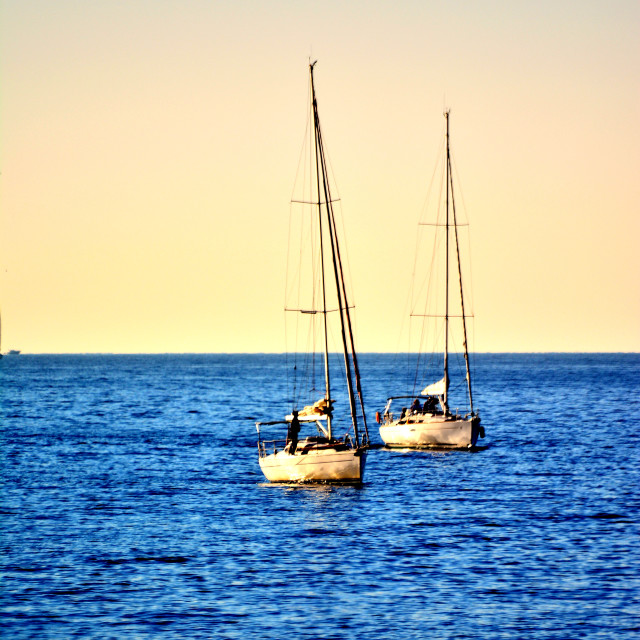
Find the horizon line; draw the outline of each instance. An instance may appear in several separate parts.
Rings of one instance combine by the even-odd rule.
[[[6,352],[0,356],[13,358],[20,356],[67,355],[119,355],[157,356],[164,355],[168,356],[195,355],[228,355],[232,356],[253,355],[292,355],[296,353],[307,353],[302,352],[268,351],[201,351],[131,352],[104,351],[88,352],[77,351],[69,352],[58,351],[32,352],[21,351],[13,354]],[[474,351],[469,355],[551,355],[555,354],[562,355],[640,355],[640,351],[584,351],[580,350],[572,351],[543,351],[539,350],[533,351]],[[422,352],[416,351],[359,351],[356,355],[417,355]],[[343,355],[338,351],[334,351],[330,354]],[[455,351],[450,353],[463,353]]]

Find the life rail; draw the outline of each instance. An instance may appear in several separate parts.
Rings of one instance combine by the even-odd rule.
[[[268,455],[277,453],[280,450],[284,450],[287,443],[287,439],[280,439],[278,440],[258,440],[258,445],[259,457],[265,457]]]
[[[321,437],[317,437],[311,436],[300,440],[297,444],[297,450],[303,455],[328,449],[334,449],[337,451],[341,451],[353,448],[353,443],[347,434],[344,440],[336,439],[327,440]],[[277,453],[282,450],[285,451],[290,440],[282,439],[276,440],[259,440],[258,445],[259,457],[263,458],[269,455]]]

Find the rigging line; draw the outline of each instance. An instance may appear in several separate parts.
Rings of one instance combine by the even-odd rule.
[[[366,413],[364,407],[364,401],[359,368],[352,324],[350,309],[352,308],[348,303],[348,295],[344,277],[344,268],[342,262],[342,257],[338,242],[336,223],[333,208],[331,208],[331,215],[333,223],[333,231],[335,235],[336,253],[338,263],[338,267],[344,300],[343,314],[347,329],[349,341],[349,348],[345,343],[345,366],[349,379],[351,375],[351,366],[353,366],[353,373],[355,380],[356,389],[362,414],[364,433],[364,439],[368,442],[368,430],[366,422]],[[357,412],[354,401],[352,406],[353,410],[353,423],[356,446],[360,446],[357,425]],[[349,353],[351,358],[351,364],[349,364]]]
[[[339,275],[344,301],[344,308],[342,309],[348,332],[350,351],[345,342],[345,367],[350,379],[351,373],[347,352],[350,353],[358,398],[362,414],[364,433],[367,443],[369,440],[368,430],[366,422],[366,414],[359,367],[350,311],[353,306],[348,304],[348,294],[344,274],[344,267],[342,261],[342,252],[339,245],[337,227],[335,214],[332,205],[328,205],[326,210],[330,216],[332,225],[331,227],[335,241],[335,254],[338,262],[337,266],[336,279]],[[354,408],[353,422],[354,426],[354,432],[356,439],[356,446],[358,443],[357,421]],[[346,236],[346,232],[343,220],[343,237]],[[327,195],[329,192],[329,185],[327,182]]]
[[[285,363],[287,374],[287,388],[291,389],[294,400],[297,392],[297,377],[292,371],[296,372],[297,362],[297,354],[293,354],[293,370],[290,370],[290,365],[291,357],[289,351],[289,332],[285,313]],[[290,287],[289,276],[293,270],[291,262],[292,256],[293,208],[289,205],[289,220],[287,238],[287,253],[285,274],[284,307],[286,308],[288,298],[290,294],[289,287]],[[301,166],[303,170],[302,184],[304,190],[306,164],[304,160],[305,151],[308,146],[306,142],[308,134],[310,121],[308,108],[305,130],[296,172],[292,188],[292,198],[299,180]],[[298,326],[296,322],[295,340],[297,344]],[[298,279],[298,300],[299,298],[299,277]],[[297,273],[300,273],[300,265],[299,263]]]
[[[473,282],[473,275],[470,233],[466,233],[466,247],[465,282],[465,291],[468,299],[470,296],[470,305],[472,309],[475,307],[473,291],[474,291]],[[469,226],[470,224],[465,198],[455,159],[451,157],[452,167],[452,172],[455,178],[455,182],[458,192],[458,199],[462,201],[462,210],[466,223],[459,223],[457,227]],[[472,339],[470,344],[476,344]],[[470,358],[473,356],[470,353]]]
[[[290,282],[291,290],[287,290],[287,297],[292,294],[298,302],[301,297],[301,291],[302,281],[301,276],[303,272],[302,265],[302,252],[300,248],[304,240],[304,223],[297,227],[298,233],[297,241],[298,245],[298,253],[295,272],[295,278]],[[295,324],[295,328],[293,346],[287,341],[287,350],[293,347],[294,375],[294,381],[292,389],[293,395],[294,409],[297,405],[298,395],[300,391],[298,385],[299,379],[298,366],[304,366],[304,361],[300,363],[300,357],[297,351],[296,345],[300,344],[300,321],[296,317]],[[290,242],[293,229],[293,210],[290,206],[291,215],[290,220]],[[287,276],[291,278],[292,267],[288,266]],[[292,253],[292,248],[289,248],[289,253]],[[285,310],[287,301],[285,298]],[[287,314],[285,312],[285,323]]]
[[[351,333],[349,312],[341,260],[334,213],[331,204],[327,204],[326,210],[329,228],[329,232],[332,248],[332,254],[334,271],[334,275],[336,282],[336,292],[342,316],[341,323],[341,332],[345,370],[345,374],[349,395],[349,402],[351,411],[353,428],[357,447],[359,443],[355,402],[354,398],[351,365],[349,358],[349,352],[345,332],[345,319]],[[330,188],[326,178],[326,172],[323,172],[324,184],[325,192],[328,198]],[[353,360],[353,349],[350,354]],[[320,141],[322,146],[322,140],[320,136]],[[353,340],[352,333],[351,340]]]
[[[323,310],[321,309],[313,309],[291,308],[286,307],[283,311],[290,312],[298,312],[304,314],[311,315],[331,313],[337,312],[342,310],[339,308],[335,308]]]
[[[427,316],[428,306],[431,301],[431,307],[435,306],[437,311],[439,301],[437,284],[440,277],[438,256],[441,255],[441,251],[442,238],[441,234],[434,234],[430,265],[429,266],[429,276],[424,306],[425,316]],[[428,344],[428,330],[431,325],[423,318],[422,324],[421,347]],[[434,326],[432,352],[435,352],[442,334],[440,329],[440,335],[436,336],[436,326]],[[442,200],[442,188],[441,190],[439,202]],[[437,214],[441,216],[441,209]]]
[[[292,371],[293,382],[291,386],[294,408],[299,405],[301,395],[304,391],[302,387],[305,380],[315,380],[314,362],[309,362],[308,352],[309,348],[309,342],[314,343],[314,330],[313,323],[307,325],[306,351],[301,351],[297,348],[302,342],[301,332],[302,328],[300,316],[295,317],[295,326],[294,341],[292,346],[294,366]],[[311,185],[311,173],[307,174],[308,169],[311,165],[308,159],[303,162],[303,157],[311,151],[310,139],[311,135],[310,120],[310,109],[307,109],[307,119],[304,137],[305,142],[302,146],[297,175],[294,184],[294,190],[297,184],[301,184],[304,193],[308,180]],[[302,290],[302,276],[304,272],[302,265],[303,253],[302,248],[307,241],[305,237],[305,215],[294,218],[298,224],[298,251],[296,277],[291,284],[296,285],[295,299],[301,302]],[[311,291],[312,301],[315,297],[315,276],[316,268],[314,263],[315,245],[313,233],[309,233],[308,241],[311,248],[310,272],[311,278]],[[293,227],[294,209],[290,204],[290,223],[289,242],[291,242],[291,235]],[[302,180],[300,183],[300,164],[303,168]],[[310,104],[310,91],[307,95],[308,107]],[[286,272],[290,274],[292,270],[288,266]],[[287,355],[290,343],[287,339]],[[288,255],[292,252],[291,245],[288,250]],[[287,295],[295,293],[287,291]],[[286,318],[287,314],[285,312],[285,322],[287,326]]]
[[[307,323],[306,338],[303,349],[296,354],[302,359],[300,366],[302,372],[299,374],[300,382],[300,387],[299,394],[296,399],[299,402],[301,397],[307,399],[311,396],[316,395],[312,392],[316,389],[316,356],[315,349],[316,335],[315,322]],[[307,402],[304,400],[300,404],[301,407]]]
[[[406,354],[403,349],[403,357],[411,351],[411,334],[410,311],[413,305],[413,295],[415,283],[416,266],[418,258],[419,238],[419,234],[416,234],[413,266],[412,273],[405,295],[403,311],[402,309],[400,332],[397,337],[395,351],[392,362],[392,368],[396,368],[400,360],[401,346],[404,342],[405,328],[406,330]],[[401,369],[407,372],[410,370],[408,355],[407,360]]]
[[[435,267],[436,263],[436,257],[439,253],[438,249],[441,239],[439,233],[434,233],[430,265],[428,270],[426,294],[424,298],[424,303],[423,307],[426,312],[428,303],[435,297],[435,293],[432,293],[432,288],[436,286],[438,275]],[[437,169],[440,168],[440,187],[439,194],[437,198],[436,215],[436,220],[439,220],[442,214],[441,205],[443,197],[443,185],[446,180],[444,175],[446,166],[445,163],[440,160],[437,164],[432,177],[432,181],[430,185],[430,191],[433,187],[433,181],[435,177]],[[422,345],[426,343],[426,337],[427,325],[423,320],[419,343],[418,356],[416,363],[415,375],[413,385],[413,390],[417,389],[418,380],[422,366],[421,362],[425,359],[421,356],[422,351]],[[434,342],[434,351],[435,349],[435,340]],[[442,152],[442,144],[440,148]]]
[[[431,255],[431,263],[429,268],[425,273],[424,280],[415,294],[413,305],[415,305],[415,300],[419,299],[420,293],[426,282],[427,294],[424,299],[425,305],[431,300],[430,292],[434,279],[434,266],[437,253],[438,245],[441,240],[441,236],[435,232],[433,239]],[[436,168],[440,167],[440,190],[436,202],[435,214],[437,223],[442,215],[443,187],[445,183],[444,173],[445,167],[444,162],[439,162]],[[419,232],[417,237],[421,238],[425,235]],[[430,190],[433,190],[433,185],[430,185]]]
[[[302,279],[309,275],[311,280],[311,301],[315,299],[316,266],[314,262],[315,250],[315,236],[313,232],[313,227],[308,227],[306,220],[308,213],[304,210],[301,215],[296,213],[297,210],[290,206],[290,225],[287,269],[288,279],[285,301],[285,308],[289,299],[295,299],[300,306],[302,299],[302,287],[307,281]],[[303,194],[312,191],[312,174],[308,169],[313,166],[311,159],[312,148],[311,139],[312,132],[311,125],[311,102],[310,79],[307,94],[307,115],[304,136],[296,176],[293,187],[292,200],[297,189],[301,187]],[[293,253],[292,240],[292,235],[294,228],[294,219],[296,224],[295,228],[298,232],[297,243],[298,251],[297,262],[295,272],[291,267]],[[309,272],[303,266],[303,259],[306,255],[301,248],[306,246],[310,247],[308,254],[310,258],[308,264]],[[305,287],[306,292],[310,290]]]
[[[440,318],[446,318],[441,314],[424,314],[412,313],[409,317],[419,317]],[[474,317],[473,314],[465,314],[464,316],[460,314],[448,314],[446,317],[451,318],[463,318]]]
[[[287,389],[293,390],[293,395],[295,398],[296,388],[296,379],[290,370],[290,365],[291,357],[289,351],[289,329],[286,317],[286,313],[284,313],[285,364],[287,384]],[[286,308],[289,289],[288,275],[292,268],[290,264],[291,257],[291,249],[292,243],[291,239],[292,229],[292,214],[291,207],[289,207],[289,221],[287,237],[287,249],[285,277],[284,296],[284,307]],[[296,359],[294,355],[293,360],[294,368],[296,363]]]
[[[294,220],[292,207],[290,206],[286,272],[287,276],[285,280],[285,295],[284,306],[286,310],[288,297],[293,297],[300,301],[301,291],[301,280],[300,275],[302,272],[302,252],[298,251],[297,264],[295,270],[293,266],[294,262],[293,241],[294,226],[293,221]],[[297,386],[297,380],[294,376],[293,383],[291,383],[291,371],[289,363],[292,358],[295,372],[297,366],[298,360],[297,354],[294,353],[293,358],[289,355],[291,345],[289,331],[289,325],[286,319],[286,312],[285,315],[285,333],[286,357],[289,388],[291,388],[295,397]],[[299,335],[299,323],[296,321],[294,336],[294,341],[293,346],[298,345]],[[300,247],[303,241],[304,229],[303,225],[298,229],[299,233],[297,240]]]
[[[416,289],[417,268],[419,256],[420,242],[420,234],[416,234],[414,260],[408,303],[409,309],[408,337],[409,341],[409,353],[411,349],[411,322],[410,320],[412,311],[415,303]],[[415,389],[418,373],[418,363],[420,359],[420,350],[418,349],[418,356],[416,364],[416,369],[414,373],[413,389]],[[418,285],[418,291],[422,288]],[[419,347],[420,343],[419,341],[418,347]]]
[[[293,201],[293,197],[299,179],[301,167],[304,175],[308,166],[307,162],[305,162],[304,156],[309,147],[308,142],[307,142],[310,138],[311,110],[310,107],[310,93],[309,86],[308,84],[307,99],[307,106],[306,113],[307,113],[305,129],[296,171],[296,174],[292,188],[291,201]],[[306,182],[306,178],[303,174],[302,182],[303,186]]]
[[[296,274],[298,274],[295,280],[289,281],[289,276],[293,273],[292,265],[290,264],[292,256],[292,239],[294,211],[290,205],[288,242],[287,253],[287,266],[286,273],[288,274],[285,291],[285,308],[290,295],[295,295],[291,289],[297,284],[297,293],[295,297],[300,302],[301,296],[302,253],[301,248],[303,246],[304,234],[304,217],[296,217],[300,222],[299,235],[298,239],[300,251],[299,250]],[[305,160],[305,155],[310,152],[310,142],[311,128],[310,130],[311,119],[310,99],[311,94],[308,84],[307,99],[307,114],[305,127],[296,174],[292,189],[291,199],[293,199],[294,194],[298,186],[301,185],[304,194],[307,182],[307,168],[311,166],[309,162]],[[311,237],[312,257],[313,255],[313,240]],[[311,272],[313,275],[313,265]]]
[[[410,364],[415,367],[412,381],[408,379],[407,393],[417,394],[424,386],[425,380],[429,380],[432,376],[430,371],[433,367],[434,359],[433,353],[429,353],[427,347],[430,343],[433,349],[434,340],[425,338],[425,333],[428,338],[432,331],[425,332],[424,322],[420,323],[420,327],[422,335],[421,342],[417,344],[418,350],[409,359]],[[437,335],[433,332],[434,339]]]
[[[467,261],[465,277],[468,278],[469,284],[466,290],[471,299],[471,309],[475,308],[474,296],[472,258],[470,233],[466,235],[467,250],[466,248]],[[458,187],[459,196],[462,201],[462,208],[467,224],[460,224],[457,226],[469,226],[469,217],[461,181],[458,172],[454,157],[452,159],[452,169],[455,175],[455,181]],[[472,340],[472,345],[476,342]]]
[[[436,346],[442,342],[444,323],[440,322],[433,326],[433,331],[428,332],[419,346],[419,351],[417,355],[416,366],[418,374],[414,380],[413,385],[412,392],[416,394],[418,387],[424,387],[424,382],[441,377],[440,375],[436,375],[430,371],[435,370],[441,367],[441,362],[442,352]]]
[[[455,379],[457,381],[451,387],[454,392],[464,387],[464,393],[467,403],[471,404],[468,393],[468,380],[466,374],[466,361],[464,357],[464,352],[460,353],[459,348],[458,341],[454,340],[454,349],[451,353],[455,360],[456,371],[457,375]],[[465,371],[465,375],[461,374]]]
[[[293,204],[297,204],[318,205],[323,205],[327,204],[326,202],[322,201],[312,201],[302,200],[292,199],[290,202]],[[330,202],[339,202],[341,198],[336,198],[338,199],[331,200]]]
[[[436,200],[436,222],[439,218],[442,196],[442,186],[444,183],[443,175],[445,168],[445,164],[443,160],[444,137],[442,137],[438,150],[436,160],[422,207],[418,222],[418,227],[422,226],[421,219],[427,214],[429,207],[429,203],[433,201],[432,194],[436,177],[439,170],[440,174],[439,186],[440,184],[440,192]],[[415,279],[417,266],[417,261],[420,254],[417,241],[414,263],[414,269],[412,283]],[[414,293],[412,288],[412,295],[411,302],[413,307],[416,298],[413,297]],[[416,237],[418,242],[421,236],[419,232]],[[427,273],[433,273],[430,269]]]
[[[335,235],[336,252],[338,263],[340,276],[344,298],[344,307],[343,311],[347,325],[350,345],[350,350],[354,373],[356,388],[362,413],[364,436],[367,443],[369,440],[368,430],[366,422],[366,415],[359,368],[351,319],[350,308],[347,297],[347,291],[344,278],[344,269],[342,263],[341,252],[339,247],[334,213],[332,206],[330,212],[333,223],[333,231]],[[358,445],[358,437],[355,415],[354,418],[354,432],[356,439],[356,445]]]
[[[441,227],[445,227],[448,225],[437,224],[439,223],[419,223],[419,226],[430,226]],[[460,227],[465,227],[470,225],[467,223],[460,223],[455,226]]]
[[[428,208],[428,204],[431,199],[431,195],[438,169],[443,170],[444,168],[443,155],[443,151],[445,140],[441,135],[433,171],[422,207],[420,217],[421,219]],[[438,184],[442,185],[442,181]],[[419,223],[420,225],[420,218]]]
[[[409,304],[412,309],[415,302],[414,292],[416,279],[418,261],[420,254],[420,233],[416,234],[414,258],[412,273],[411,284],[409,294]],[[420,220],[427,210],[431,192],[436,173],[440,164],[437,160],[429,185],[418,219],[418,229],[421,225]]]
[[[420,255],[421,234],[417,232],[416,239],[413,268],[408,300],[405,306],[405,314],[407,305],[409,309],[408,337],[410,353],[412,336],[410,317],[419,297],[422,289],[422,283],[417,283],[418,262]],[[422,217],[426,212],[430,201],[436,175],[442,164],[441,160],[442,152],[442,141],[441,141],[431,177],[423,203],[418,220],[418,228],[421,226],[420,221]],[[417,385],[417,380],[419,375],[421,355],[421,346],[424,336],[425,328],[423,322],[421,335],[418,344],[418,356],[415,363],[414,379],[412,385],[414,392]],[[430,280],[427,286],[427,294],[425,297],[424,307],[426,308],[427,302],[429,298]],[[434,250],[435,248],[435,242],[438,238],[434,238]],[[432,254],[432,265],[433,261],[434,251]],[[431,269],[427,273],[432,274]],[[407,366],[407,372],[411,368]],[[406,317],[403,313],[403,319]]]

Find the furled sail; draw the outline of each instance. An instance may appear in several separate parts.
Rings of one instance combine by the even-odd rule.
[[[299,417],[321,415],[327,415],[331,413],[334,401],[332,400],[328,401],[324,398],[322,398],[312,405],[305,406],[299,413]]]
[[[442,379],[426,387],[422,390],[421,395],[444,395],[446,388],[445,378],[443,377]]]

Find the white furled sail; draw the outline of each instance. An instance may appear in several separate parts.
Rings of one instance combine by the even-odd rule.
[[[422,390],[421,395],[436,395],[440,396],[445,394],[446,386],[445,378],[443,377],[442,379],[436,382],[429,385]]]

